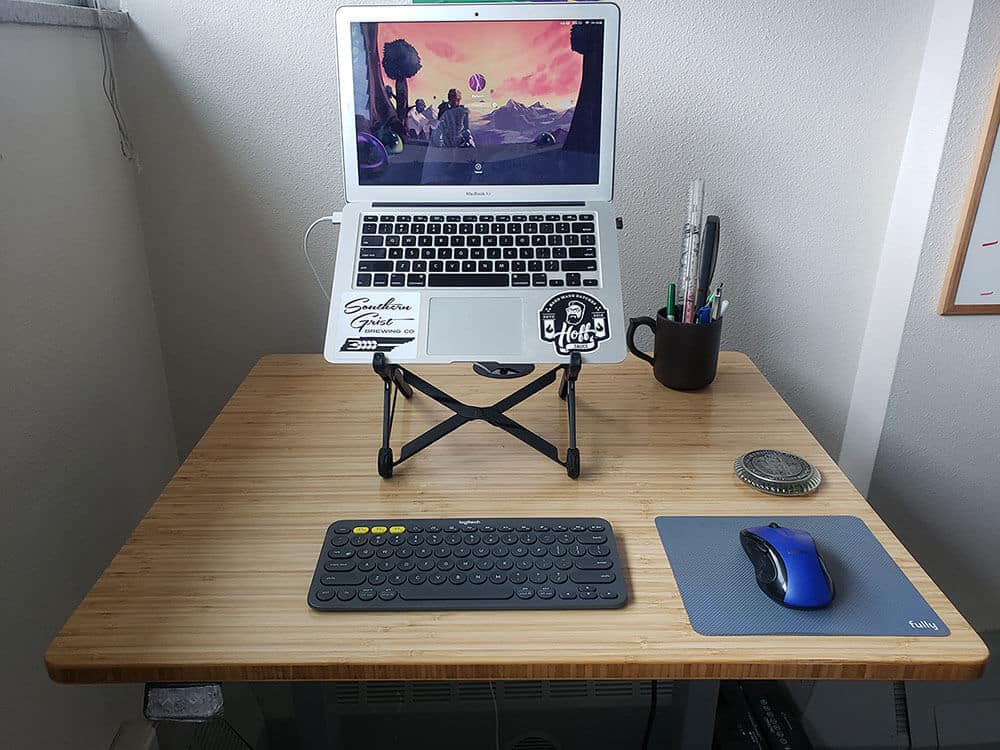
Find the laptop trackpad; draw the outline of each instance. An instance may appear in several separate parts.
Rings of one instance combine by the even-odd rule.
[[[438,356],[451,356],[461,359],[474,359],[480,356],[518,356],[524,351],[522,323],[522,300],[518,298],[439,297],[430,299],[429,313],[427,354]]]

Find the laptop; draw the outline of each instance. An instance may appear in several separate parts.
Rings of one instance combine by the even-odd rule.
[[[539,3],[344,7],[337,11],[338,64],[347,201],[339,238],[324,353],[329,362],[370,362],[377,351],[396,363],[496,362],[509,364],[564,362],[576,351],[585,362],[619,362],[625,358],[625,334],[615,216],[612,204],[618,57],[619,13],[616,5]]]

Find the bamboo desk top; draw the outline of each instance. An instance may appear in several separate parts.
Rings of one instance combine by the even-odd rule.
[[[678,393],[659,386],[647,365],[631,357],[621,365],[585,365],[578,382],[578,429],[583,468],[579,480],[503,431],[481,423],[471,423],[398,467],[392,480],[377,475],[383,385],[369,366],[330,366],[318,355],[268,356],[257,364],[44,655],[51,678],[64,683],[184,681],[388,679],[715,679],[738,678],[861,679],[971,679],[980,675],[988,653],[982,641],[881,521],[747,357],[723,352],[716,383],[700,393]],[[630,602],[619,610],[354,613],[317,613],[307,606],[306,593],[326,527],[336,519],[376,517],[601,516],[612,522],[629,583]],[[952,631],[950,637],[702,636],[692,631],[653,522],[655,515],[848,514],[861,517]],[[796,452],[819,467],[825,483],[807,499],[770,498],[742,484],[731,471],[735,456],[761,446]],[[467,403],[490,403],[517,385],[474,376],[468,364],[415,369]],[[565,448],[565,410],[553,385],[514,409],[510,415]],[[399,398],[393,437],[394,450],[448,412],[417,392],[409,402]],[[675,441],[680,425],[688,425],[687,442]]]

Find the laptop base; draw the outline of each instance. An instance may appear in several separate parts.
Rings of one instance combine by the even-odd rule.
[[[509,433],[565,468],[568,476],[574,479],[580,474],[580,455],[576,443],[576,418],[575,385],[582,366],[581,354],[573,352],[569,362],[560,364],[491,406],[481,407],[467,405],[400,365],[390,363],[383,353],[375,352],[371,366],[384,382],[382,445],[378,453],[378,473],[384,478],[392,478],[394,467],[468,422],[482,420]],[[566,402],[568,423],[568,446],[565,459],[561,459],[556,446],[504,414],[509,409],[514,407],[554,382],[560,371],[559,397]],[[390,443],[396,400],[400,392],[408,400],[415,389],[456,413],[403,445],[398,460],[394,456]]]

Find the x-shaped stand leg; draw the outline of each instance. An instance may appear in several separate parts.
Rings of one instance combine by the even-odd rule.
[[[402,366],[389,363],[383,353],[374,353],[373,368],[384,382],[382,446],[378,455],[378,472],[384,478],[391,478],[394,467],[470,421],[482,420],[509,433],[565,468],[570,478],[578,478],[580,470],[580,459],[576,441],[576,419],[575,386],[583,363],[579,353],[572,353],[569,362],[557,366],[491,406],[483,407],[468,406]],[[559,395],[567,404],[569,443],[565,460],[561,459],[557,447],[511,418],[504,413],[554,382],[560,371],[563,375],[559,387]],[[397,395],[401,392],[408,400],[416,389],[456,413],[452,416],[403,445],[398,460],[394,460],[390,439]]]

